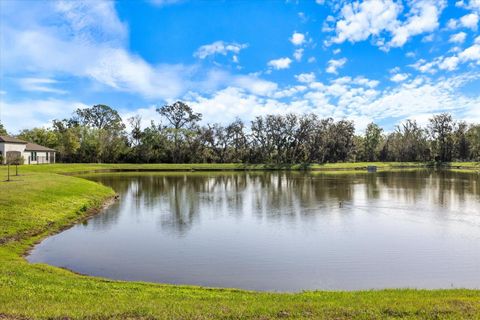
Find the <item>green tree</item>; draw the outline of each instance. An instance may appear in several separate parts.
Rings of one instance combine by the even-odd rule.
[[[363,141],[364,155],[367,161],[374,161],[378,160],[379,147],[383,139],[382,134],[383,129],[378,126],[378,125],[374,123],[370,123],[367,127],[365,133],[365,137]]]
[[[0,136],[6,136],[8,135],[7,131],[2,123],[0,121]]]
[[[468,127],[467,123],[463,121],[458,122],[453,133],[453,149],[454,159],[464,161],[468,159],[470,155],[470,143],[467,137],[467,133]]]
[[[454,123],[451,115],[446,113],[441,113],[443,114],[436,115],[429,119],[429,125],[428,127],[430,135],[432,139],[432,144],[435,156],[435,160],[444,162],[452,160],[453,148],[453,138],[452,134],[454,126]]]
[[[31,129],[26,129],[22,130],[18,136],[20,139],[38,144],[44,146],[51,148],[56,149],[58,145],[58,138],[54,131],[50,129],[42,128],[35,128]]]
[[[91,108],[77,109],[74,116],[73,121],[78,121],[79,124],[102,130],[110,130],[121,131],[125,129],[125,125],[117,111],[106,105],[98,104],[100,105],[95,105]]]
[[[196,113],[186,104],[180,101],[178,101],[170,105],[164,105],[163,107],[157,108],[157,112],[164,118],[166,119],[169,125],[167,128],[173,137],[173,142],[172,159],[174,163],[182,162],[183,161],[188,150],[182,150],[181,145],[185,143],[187,137],[195,127],[197,123],[201,120],[202,116],[200,113]]]
[[[469,146],[469,159],[475,161],[480,161],[480,124],[476,124],[470,126],[466,134]]]

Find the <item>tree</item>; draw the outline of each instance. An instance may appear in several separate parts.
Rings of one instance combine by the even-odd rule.
[[[180,101],[178,101],[170,105],[165,105],[161,108],[157,108],[157,112],[166,119],[170,126],[169,125],[170,130],[173,135],[173,147],[172,158],[174,163],[176,163],[183,159],[183,153],[182,156],[180,146],[189,132],[188,131],[193,129],[203,116],[199,113],[194,113],[191,107]]]
[[[18,136],[20,139],[38,144],[44,146],[51,148],[56,149],[58,145],[58,138],[54,131],[50,129],[42,128],[35,128],[31,129],[26,129],[22,130]]]
[[[415,120],[408,120],[396,126],[395,131],[389,135],[385,141],[381,152],[383,160],[396,161],[427,161],[430,157],[430,152],[427,140],[427,131],[421,128]]]
[[[329,126],[327,135],[328,139],[326,142],[326,161],[331,162],[348,161],[354,154],[354,134],[355,130],[353,122],[345,120],[341,120]]]
[[[435,153],[435,160],[444,162],[447,161],[451,161],[452,159],[453,144],[452,133],[454,125],[451,114],[443,113],[442,114],[436,115],[429,119],[429,124],[428,128],[432,139],[433,149]]]
[[[470,144],[467,135],[468,126],[466,122],[462,121],[458,122],[453,133],[453,154],[455,159],[463,161],[467,160],[470,155]]]
[[[117,111],[106,105],[95,105],[91,108],[79,109],[76,110],[73,118],[69,120],[71,127],[76,127],[80,134],[80,143],[79,152],[81,156],[80,158],[87,159],[92,162],[118,162],[126,152],[128,141],[125,131],[125,125]]]
[[[0,121],[0,136],[6,136],[8,135],[7,131],[2,123]]]
[[[367,161],[374,161],[378,160],[378,149],[382,140],[382,133],[383,129],[381,129],[378,125],[374,123],[370,123],[367,127],[365,133],[365,137],[363,141],[364,154]]]
[[[7,173],[7,181],[10,181],[10,165],[15,165],[16,169],[16,176],[18,176],[18,165],[24,164],[23,163],[24,159],[22,156],[21,152],[17,151],[9,151],[6,153]]]
[[[117,111],[106,105],[98,104],[100,105],[95,105],[91,108],[77,109],[74,116],[73,121],[77,121],[82,125],[89,126],[93,128],[99,129],[120,131],[125,129],[125,125]]]
[[[78,123],[73,123],[67,120],[53,120],[53,130],[57,137],[57,143],[58,160],[66,162],[73,162],[78,157],[77,153],[80,148],[80,129]]]
[[[477,125],[471,125],[468,130],[466,134],[469,146],[469,159],[475,161],[480,161],[480,124],[475,124]]]

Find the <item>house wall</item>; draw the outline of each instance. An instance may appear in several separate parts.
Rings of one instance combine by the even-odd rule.
[[[35,162],[31,157],[31,152],[29,151],[25,151],[24,154],[24,159],[25,159],[24,163],[27,164],[36,164],[53,163],[53,156],[51,152],[49,155],[48,162],[46,158],[47,156],[47,152],[43,152],[37,151],[36,153],[37,157]],[[30,157],[30,161],[29,163],[29,159]]]
[[[37,160],[35,161],[32,160],[30,151],[25,151],[26,145],[22,144],[17,144],[0,142],[0,151],[4,159],[2,164],[6,164],[6,153],[10,151],[16,151],[21,152],[24,159],[24,164],[32,164],[55,163],[55,157],[54,152],[48,152],[49,153],[47,162],[47,152],[44,151],[36,151],[37,156]]]
[[[4,157],[3,163],[6,163],[6,156],[7,152],[12,151],[17,151],[22,153],[23,155],[26,145],[22,144],[3,143],[0,143],[0,151],[2,151],[3,159]]]

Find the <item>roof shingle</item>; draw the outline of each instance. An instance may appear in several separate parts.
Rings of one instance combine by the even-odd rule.
[[[56,150],[46,147],[42,146],[37,144],[31,143],[27,143],[25,150],[26,151],[54,151]]]
[[[27,142],[13,137],[5,136],[0,136],[0,142],[11,143],[23,144],[27,144]]]

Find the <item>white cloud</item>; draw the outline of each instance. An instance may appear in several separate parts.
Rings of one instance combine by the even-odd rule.
[[[346,58],[343,58],[339,59],[332,59],[328,61],[328,65],[326,69],[326,72],[329,73],[336,74],[338,73],[337,69],[338,69],[344,66],[344,65],[347,61],[347,59]]]
[[[46,99],[47,100],[25,99],[18,101],[12,102],[4,100],[0,100],[0,109],[2,109],[2,121],[9,132],[15,133],[26,128],[50,126],[53,119],[62,119],[71,116],[72,112],[78,108],[84,108],[88,106],[86,104],[78,101],[70,100]]]
[[[305,36],[304,34],[296,32],[294,32],[290,39],[290,40],[293,44],[297,46],[301,45],[306,41]]]
[[[480,44],[475,44],[470,47],[465,49],[464,51],[459,53],[458,55],[459,59],[463,62],[468,62],[472,61],[478,63],[476,64],[480,64]]]
[[[272,60],[268,62],[268,66],[278,70],[281,69],[287,69],[289,68],[292,61],[290,58],[286,57],[285,58],[281,58]]]
[[[393,37],[390,42],[389,45],[393,47],[401,47],[413,36],[426,32],[430,32],[438,28],[439,22],[438,22],[440,14],[445,6],[445,2],[440,0],[424,0],[422,1],[418,0],[411,3],[411,8],[407,20],[398,27],[393,29],[392,32]]]
[[[463,43],[466,39],[467,34],[464,32],[461,32],[454,34],[450,36],[449,41],[449,42],[454,43]]]
[[[402,9],[401,5],[391,0],[380,0],[376,1],[371,1],[346,3],[341,10],[341,19],[337,21],[335,26],[336,36],[332,41],[336,43],[342,43],[346,41],[355,42],[366,40],[369,36],[379,36],[382,31],[391,29],[398,15]]]
[[[28,78],[47,78],[53,80],[66,76],[78,79],[89,79],[94,86],[100,89],[107,88],[139,95],[144,98],[170,100],[178,98],[190,90],[212,90],[227,86],[235,79],[232,75],[218,72],[214,69],[205,69],[196,65],[168,64],[151,64],[138,55],[128,52],[128,31],[126,25],[120,21],[115,10],[114,3],[109,1],[91,1],[83,2],[77,1],[51,2],[11,2],[3,4],[0,13],[2,32],[0,39],[0,47],[10,49],[1,51],[0,66],[5,76],[16,77],[26,74]],[[232,43],[222,43],[202,49],[199,53],[202,57],[213,52],[221,54],[228,52],[233,54],[232,61],[239,60],[234,57],[245,45]],[[49,85],[37,83],[35,89],[53,93],[52,88],[53,83]],[[32,88],[32,82],[23,84],[24,88],[28,85]],[[45,21],[55,21],[55,24],[45,24]]]
[[[199,58],[204,59],[209,56],[215,55],[217,54],[226,55],[230,52],[236,54],[237,54],[243,49],[248,48],[248,44],[228,43],[221,41],[215,41],[213,43],[201,46],[194,54],[194,56]]]
[[[296,61],[301,61],[302,57],[303,57],[304,49],[302,48],[295,50],[293,55]]]
[[[480,12],[480,0],[458,0],[455,5],[458,7],[463,7],[461,8],[469,9],[475,11]]]
[[[277,89],[278,85],[273,82],[264,80],[257,77],[253,75],[247,75],[243,76],[235,76],[233,80],[229,81],[234,85],[247,90],[252,93],[258,95],[269,95],[273,93]]]
[[[439,56],[428,62],[423,59],[418,60],[415,64],[409,65],[422,73],[429,73],[434,74],[439,70],[437,69],[452,71],[457,69],[460,64],[467,63],[473,64],[480,65],[480,43],[474,43],[473,45],[463,50],[463,51],[459,48],[452,51],[456,54],[447,57],[443,56]]]
[[[369,122],[387,119],[410,118],[445,111],[461,117],[472,112],[480,107],[480,96],[467,97],[459,93],[458,89],[467,83],[480,77],[469,74],[440,80],[432,80],[425,77],[418,77],[398,84],[392,88],[381,90],[375,89],[377,81],[362,77],[341,77],[325,83],[315,81],[308,83],[308,89],[304,86],[281,88],[268,98],[250,94],[240,88],[230,87],[216,92],[209,96],[197,94],[192,96],[188,102],[198,112],[202,112],[209,121],[226,123],[238,117],[248,121],[257,115],[313,112],[321,117],[332,117],[336,119],[355,119],[358,129],[363,129]],[[276,99],[294,96],[288,103]]]
[[[408,78],[408,74],[404,73],[398,73],[394,75],[390,78],[391,81],[396,82],[401,82],[407,79]]]
[[[445,5],[445,0],[419,0],[409,2],[409,10],[406,14],[406,19],[402,21],[398,18],[403,9],[401,3],[390,0],[378,0],[372,1],[345,3],[340,12],[340,18],[336,23],[335,29],[336,35],[330,40],[335,43],[342,43],[346,41],[355,42],[363,41],[371,37],[376,38],[375,44],[386,50],[392,47],[401,47],[412,37],[427,32],[431,32],[439,26],[438,19]],[[386,34],[390,34],[392,38],[388,42],[383,38]]]
[[[308,73],[304,73],[296,75],[295,74],[295,78],[300,82],[305,83],[310,83],[314,81],[315,81],[315,74],[312,72]]]
[[[51,86],[59,83],[59,81],[53,79],[45,78],[34,78],[28,77],[26,78],[22,78],[18,81],[22,89],[26,91],[32,91],[49,93],[64,94],[68,91],[58,89]]]
[[[478,14],[474,13],[470,13],[472,14],[468,14],[460,18],[460,24],[466,28],[469,28],[475,31],[477,30],[478,26],[479,18]]]
[[[448,29],[452,29],[452,30],[457,28],[458,26],[458,22],[457,20],[452,18],[453,19],[449,19],[447,23],[447,27]]]

